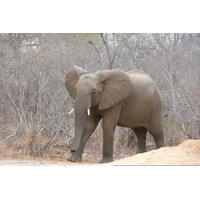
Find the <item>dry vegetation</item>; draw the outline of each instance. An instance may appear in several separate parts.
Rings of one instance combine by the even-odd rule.
[[[175,33],[173,34],[0,34],[0,131],[0,156],[3,157],[31,159],[46,159],[65,160],[69,153],[74,127],[74,116],[68,114],[73,107],[73,101],[70,97],[65,88],[65,73],[74,65],[78,65],[92,72],[104,69],[109,69],[120,68],[126,71],[134,69],[141,69],[150,75],[156,82],[161,92],[163,99],[163,124],[165,135],[165,144],[169,146],[175,146],[188,139],[200,139],[200,106],[199,102],[200,96],[200,92],[199,88],[200,82],[200,34],[181,34]],[[118,128],[116,130],[114,145],[115,158],[120,158],[135,154],[136,149],[135,142],[135,138],[128,129]],[[101,128],[99,127],[90,139],[86,147],[83,157],[85,161],[98,161],[101,157],[102,149],[102,137]],[[149,150],[156,147],[150,135],[147,137],[147,145]]]

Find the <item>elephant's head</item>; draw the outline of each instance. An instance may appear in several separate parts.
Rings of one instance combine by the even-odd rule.
[[[74,152],[78,149],[81,140],[83,125],[87,110],[94,106],[98,106],[98,110],[104,110],[109,108],[115,104],[119,102],[130,95],[131,87],[131,82],[128,75],[126,73],[119,69],[110,70],[106,70],[100,71],[94,74],[88,74],[85,70],[80,67],[74,66],[68,73],[66,77],[66,87],[69,93],[75,100],[74,111],[75,109],[75,136],[73,140],[72,149],[71,151]]]

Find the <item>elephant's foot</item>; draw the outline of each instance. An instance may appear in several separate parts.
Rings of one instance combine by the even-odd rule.
[[[80,156],[73,154],[71,156],[67,158],[68,161],[73,162],[82,162],[82,160],[81,156]]]
[[[114,160],[111,158],[105,157],[107,158],[103,158],[98,162],[101,163],[105,163],[112,162]]]
[[[144,153],[147,152],[145,147],[145,150],[144,148],[142,149],[137,148],[137,150],[136,154],[140,153]]]

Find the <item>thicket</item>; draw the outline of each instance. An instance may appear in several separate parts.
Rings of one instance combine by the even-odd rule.
[[[186,139],[200,139],[200,92],[199,88],[200,84],[200,34],[171,33],[161,34],[65,34],[31,34],[13,33],[11,34],[0,34],[0,146],[2,155],[11,152],[15,149],[17,155],[39,157],[50,157],[52,151],[59,152],[58,149],[64,149],[62,155],[66,154],[73,138],[74,124],[74,116],[68,114],[73,107],[73,99],[70,97],[65,88],[65,76],[68,70],[74,65],[80,66],[92,73],[104,69],[110,69],[119,68],[125,71],[136,69],[142,70],[149,74],[155,81],[161,93],[163,101],[163,124],[165,135],[165,141],[166,145],[176,145]],[[114,144],[115,152],[121,153],[131,147],[130,138],[135,142],[134,137],[128,130],[123,128],[117,128],[116,131]],[[91,138],[87,145],[86,152],[96,155],[101,153],[102,136],[100,127],[96,132]],[[148,135],[148,142],[149,148],[153,148],[153,139]]]

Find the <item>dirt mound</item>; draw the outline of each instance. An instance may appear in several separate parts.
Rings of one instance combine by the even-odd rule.
[[[187,140],[182,143],[178,146],[174,147],[165,147],[155,150],[150,151],[145,153],[139,154],[136,155],[128,158],[126,158],[119,160],[106,164],[107,165],[200,165],[200,140]]]

